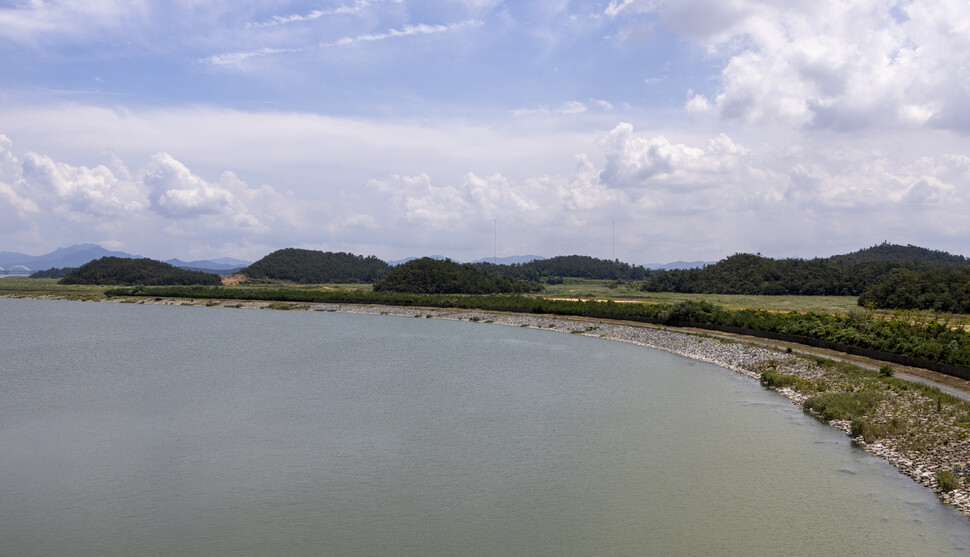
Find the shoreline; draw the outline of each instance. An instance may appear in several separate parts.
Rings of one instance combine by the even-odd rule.
[[[776,361],[780,372],[801,376],[816,376],[820,373],[810,366],[804,355],[709,335],[649,325],[555,316],[430,308],[409,308],[385,306],[359,306],[348,304],[315,304],[306,309],[334,312],[459,320],[522,327],[601,338],[669,352],[722,367],[760,382],[760,367]],[[935,471],[951,468],[949,458],[938,461],[930,455],[922,455],[915,460],[880,443],[867,443],[860,437],[852,437],[850,422],[843,420],[822,422],[844,433],[857,446],[874,456],[889,463],[902,474],[930,489],[942,503],[956,508],[970,521],[970,490],[959,489],[944,493],[938,489]],[[769,387],[800,407],[808,397],[792,389]],[[970,454],[970,444],[966,448]]]
[[[831,378],[805,354],[732,338],[645,324],[537,314],[520,314],[475,310],[326,303],[321,304],[295,303],[248,302],[237,300],[220,300],[217,304],[209,300],[167,299],[141,299],[136,302],[120,299],[102,301],[162,305],[186,305],[254,309],[289,309],[420,318],[431,318],[504,325],[575,334],[632,344],[652,349],[661,350],[722,367],[760,382],[762,370],[772,367],[782,374],[808,380],[825,380]],[[970,441],[965,439],[930,450],[905,453],[879,442],[867,443],[862,436],[853,436],[850,422],[846,420],[819,420],[844,433],[857,446],[874,456],[891,464],[897,471],[933,491],[941,502],[955,508],[970,521],[970,491],[965,486],[945,493],[940,490],[935,472],[962,467],[962,476],[970,475]],[[800,408],[809,396],[790,388],[767,387],[779,393]],[[897,406],[881,409],[882,414],[892,414],[898,410]],[[922,415],[920,421],[929,428],[927,421]]]

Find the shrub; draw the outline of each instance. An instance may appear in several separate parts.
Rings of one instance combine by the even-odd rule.
[[[935,474],[939,489],[943,492],[950,492],[960,487],[959,483],[959,479],[953,471],[949,470],[944,470],[942,471],[937,471]]]
[[[871,389],[850,393],[825,393],[808,398],[803,405],[805,409],[816,411],[825,421],[840,420],[850,420],[868,415],[882,400],[882,394]]]
[[[892,377],[894,374],[894,369],[889,364],[884,364],[879,368],[879,372],[880,376],[885,377]]]
[[[761,372],[760,380],[761,384],[768,387],[779,388],[788,387],[796,383],[797,377],[793,375],[788,375],[780,373],[775,368],[771,367]]]
[[[851,421],[851,433],[852,437],[857,437],[861,436],[866,443],[871,443],[877,439],[885,437],[886,433],[884,428],[878,425],[870,423],[869,421],[861,418],[857,418]]]

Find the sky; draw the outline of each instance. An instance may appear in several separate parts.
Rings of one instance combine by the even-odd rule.
[[[735,253],[810,258],[846,253],[888,241],[970,255],[970,7],[965,0],[676,0],[543,1],[455,0],[0,0],[0,250],[39,255],[70,244],[89,243],[158,259],[257,258],[287,246],[376,256],[386,260],[437,254],[461,261],[518,255],[586,255],[638,264],[718,260]]]

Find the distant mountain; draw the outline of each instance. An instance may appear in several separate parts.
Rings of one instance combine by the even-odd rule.
[[[546,258],[542,256],[532,255],[524,255],[520,256],[510,256],[498,258],[484,258],[469,262],[474,264],[479,263],[492,263],[502,265],[522,264],[540,260],[545,260]]]
[[[403,264],[424,257],[409,257],[400,260],[386,261],[389,266],[395,266]],[[436,260],[442,260],[449,259],[444,256],[440,255],[432,255],[430,256],[423,256]]]
[[[231,271],[240,269],[251,264],[252,262],[231,258],[222,258],[210,260],[183,261],[177,258],[164,261],[166,263],[184,269],[199,269],[215,271]]]
[[[713,261],[694,261],[690,262],[682,261],[676,261],[664,264],[654,263],[643,265],[648,269],[671,270],[700,268],[717,263]]]
[[[140,259],[144,256],[131,254],[124,252],[107,250],[96,244],[85,243],[59,248],[47,254],[36,256],[15,252],[0,252],[0,268],[10,271],[16,266],[20,272],[32,272],[56,268],[75,268],[103,257],[114,257],[126,259]],[[252,262],[239,259],[225,257],[210,260],[184,261],[172,259],[165,262],[171,265],[188,270],[201,270],[209,272],[228,273],[246,266]]]
[[[55,268],[78,267],[93,260],[108,256],[128,259],[141,258],[142,256],[129,254],[124,252],[106,250],[97,244],[79,244],[64,248],[59,248],[47,254],[36,256],[13,252],[0,252],[0,267],[7,269],[17,266],[21,266],[33,271]]]

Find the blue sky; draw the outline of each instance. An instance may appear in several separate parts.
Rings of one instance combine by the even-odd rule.
[[[257,257],[290,246],[399,258],[436,253],[464,261],[490,256],[584,254],[638,263],[719,259],[736,252],[757,252],[776,257],[828,256],[890,240],[970,255],[970,5],[961,0],[903,1],[626,0],[545,2],[366,0],[285,1],[0,0],[0,250],[37,254],[84,241],[157,258]]]

